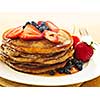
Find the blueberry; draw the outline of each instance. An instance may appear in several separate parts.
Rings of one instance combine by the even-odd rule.
[[[33,21],[31,21],[31,24],[37,28],[38,30],[39,28],[39,27],[37,23]]]
[[[25,25],[31,24],[29,21],[28,22],[27,21],[23,27],[23,29],[27,26]]]
[[[70,70],[72,67],[72,65],[67,65],[63,68],[68,69]]]
[[[68,66],[69,64],[69,66],[73,64],[71,60],[70,59],[67,63]]]
[[[81,64],[76,64],[76,68],[80,71],[83,69],[83,65]]]
[[[42,26],[44,30],[48,30],[48,28],[45,24],[44,26]]]
[[[45,22],[43,20],[40,25],[43,26],[41,25],[45,25]]]
[[[42,32],[44,31],[43,27],[39,27],[39,31]]]
[[[49,30],[49,28],[50,27],[46,26],[46,24],[43,20],[39,26],[39,30],[42,32],[45,30]]]
[[[33,26],[37,26],[37,23],[33,21],[31,21],[31,23]]]
[[[39,27],[40,32],[43,32],[45,30],[49,30],[49,28],[47,26],[43,25]]]
[[[60,68],[56,70],[58,71],[57,72],[61,74],[64,73],[64,68]]]
[[[64,70],[65,75],[66,74],[71,74],[70,70],[66,68]]]
[[[38,28],[36,29],[39,29],[39,26],[38,25],[34,27]]]
[[[24,29],[26,27],[25,24],[22,28]]]
[[[71,60],[74,65],[77,61],[77,59],[74,58],[72,59]]]
[[[49,71],[50,76],[51,75],[55,75],[55,73],[52,69],[51,71]]]
[[[80,64],[81,65],[83,65],[83,62],[79,60],[79,62],[78,60],[75,64],[76,66]]]
[[[30,21],[26,22],[26,24],[24,25],[32,24],[29,22]]]
[[[83,69],[83,62],[81,61],[77,61],[79,62],[75,63],[76,68],[80,71]]]

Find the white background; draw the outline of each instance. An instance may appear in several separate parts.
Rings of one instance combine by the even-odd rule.
[[[100,0],[0,0],[0,12],[81,12],[96,13],[100,13]],[[100,92],[100,88],[79,88],[81,89],[73,88],[67,88],[63,87],[65,88],[5,88],[7,89],[1,88],[0,91],[0,100],[36,100],[34,99],[39,100],[39,99],[43,100],[62,100],[81,100],[92,100],[99,99]]]
[[[0,0],[0,11],[3,12],[1,11],[5,12],[3,11],[8,12],[6,11],[11,12],[100,12],[100,0]]]

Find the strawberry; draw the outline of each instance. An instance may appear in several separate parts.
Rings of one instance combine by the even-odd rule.
[[[5,33],[4,32],[4,36],[2,37],[14,39],[19,37],[18,36],[23,32],[23,30],[21,26],[20,26],[16,28],[13,28],[9,30]]]
[[[58,32],[59,30],[59,28],[54,24],[50,21],[46,21],[46,25],[48,26],[50,30],[54,32]]]
[[[72,36],[73,40],[73,46],[75,49],[76,44],[81,41],[80,40],[77,36]]]
[[[50,41],[54,43],[59,43],[58,38],[58,34],[55,32],[50,31],[48,30],[44,30],[43,34],[44,32],[44,37]]]
[[[19,37],[24,40],[35,40],[42,39],[43,38],[43,34],[34,26],[30,24],[29,24],[24,28],[24,32],[22,34],[21,33]]]
[[[20,36],[21,39],[26,40],[35,40],[42,39],[43,38],[43,34],[41,33],[42,34],[37,34],[35,31],[32,33],[23,32]]]
[[[27,24],[25,28],[24,27],[24,31],[31,32],[35,31],[39,33],[41,32],[34,26],[30,24]]]
[[[75,58],[84,62],[90,61],[88,60],[91,58],[93,54],[93,48],[90,44],[89,46],[86,42],[81,42],[77,44],[75,48]]]

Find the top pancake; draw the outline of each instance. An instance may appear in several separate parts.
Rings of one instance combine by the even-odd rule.
[[[55,53],[67,50],[72,46],[73,42],[73,40],[71,36],[67,31],[66,33],[68,38],[67,38],[66,42],[69,41],[71,42],[65,45],[60,43],[58,44],[52,42],[44,38],[45,39],[35,40],[30,40],[26,41],[21,39],[8,39],[3,37],[3,44],[5,44],[10,47],[21,52],[26,53],[35,54],[33,53],[46,54]]]

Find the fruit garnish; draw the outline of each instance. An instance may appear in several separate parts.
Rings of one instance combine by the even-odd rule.
[[[72,74],[82,70],[83,68],[83,62],[74,58],[71,58],[70,60],[69,58],[66,64],[63,68],[58,68],[56,71],[60,74]]]
[[[22,39],[26,40],[30,40],[35,39],[36,40],[44,38],[43,37],[43,33],[42,33],[34,26],[30,24],[28,24],[24,29],[24,30],[20,35],[19,37]]]
[[[40,21],[42,22],[38,24],[40,24],[39,27],[39,31],[42,32],[45,30],[49,30],[49,28],[44,21]]]
[[[25,31],[30,33],[31,31],[31,33],[35,31],[39,33],[41,33],[36,27],[30,24],[29,24],[24,28],[24,32]]]
[[[26,40],[35,40],[42,39],[43,38],[43,34],[37,34],[36,32],[32,33],[23,32],[20,36],[21,39]]]
[[[72,36],[73,40],[73,46],[75,49],[75,45],[76,46],[79,41],[80,43],[80,39],[76,36]]]
[[[23,29],[29,24],[31,24],[28,20],[28,23],[27,21],[23,27]]]
[[[20,25],[19,27],[13,28],[9,30],[5,33],[4,33],[3,37],[5,38],[9,38],[13,39],[18,38],[18,37],[23,31],[22,27]]]
[[[54,70],[50,70],[52,71],[49,71],[50,76],[51,75],[55,75],[55,71]]]
[[[40,25],[45,21],[38,21],[38,25]]]
[[[32,21],[31,20],[31,24],[37,28],[38,30],[39,28],[39,26],[36,22]]]
[[[48,26],[50,30],[54,32],[58,32],[59,30],[59,28],[54,24],[50,21],[46,21],[46,26]]]
[[[75,58],[84,62],[85,62],[89,61],[93,54],[93,48],[90,44],[89,46],[86,42],[81,42],[77,44],[75,48]]]
[[[50,41],[55,43],[59,43],[58,38],[58,34],[55,32],[47,30],[46,30],[42,33],[44,33],[44,37]]]

